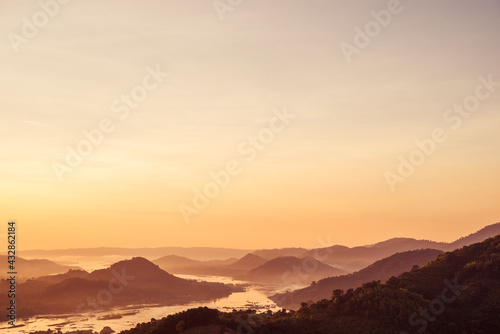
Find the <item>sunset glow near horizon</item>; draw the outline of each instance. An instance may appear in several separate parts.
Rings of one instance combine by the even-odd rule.
[[[244,249],[323,246],[319,240],[349,246],[369,244],[397,236],[450,242],[500,220],[498,201],[500,197],[500,38],[500,1],[366,1],[347,4],[340,1],[245,1],[222,12],[209,1],[47,1],[58,5],[48,9],[35,2],[11,2],[0,5],[0,28],[1,110],[0,221],[17,220],[20,255],[22,250],[97,247],[223,247]],[[3,245],[6,240],[6,228],[0,230]],[[42,11],[50,12],[44,25]]]

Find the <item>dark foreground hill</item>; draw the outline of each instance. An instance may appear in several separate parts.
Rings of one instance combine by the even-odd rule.
[[[378,261],[356,273],[334,277],[326,278],[312,284],[309,287],[281,294],[277,294],[269,298],[278,305],[290,309],[299,309],[301,302],[317,301],[331,296],[333,290],[339,289],[346,290],[352,288],[356,288],[366,282],[379,280],[383,282],[387,281],[390,277],[395,276],[410,270],[415,266],[421,266],[435,259],[444,252],[437,250],[427,249],[425,250],[418,250],[399,253]]]
[[[88,312],[118,306],[134,304],[158,304],[167,305],[180,304],[195,301],[205,301],[225,297],[236,291],[241,291],[236,286],[219,283],[212,283],[181,279],[166,272],[144,258],[134,258],[132,259],[118,262],[106,269],[98,270],[88,273],[84,271],[71,271],[65,274],[53,277],[43,277],[18,285],[16,299],[20,301],[17,310],[17,316],[22,317],[45,314],[73,313]],[[8,291],[9,281],[2,280],[0,284],[2,291]],[[0,300],[2,307],[8,303],[7,294],[2,295]]]
[[[139,324],[134,328],[122,332],[122,334],[172,334],[184,331],[188,333],[206,333],[210,325],[230,328],[241,333],[268,334],[281,334],[290,333],[299,334],[326,333],[353,334],[422,333],[459,334],[463,333],[494,334],[500,333],[500,235],[480,243],[471,245],[455,251],[439,255],[438,259],[422,267],[392,278],[385,285],[375,280],[355,289],[333,291],[331,297],[309,305],[305,303],[297,312],[284,310],[274,313],[270,312],[256,315],[254,311],[225,313],[205,308],[193,309],[151,322]]]

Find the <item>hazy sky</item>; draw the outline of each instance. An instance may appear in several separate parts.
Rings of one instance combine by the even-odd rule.
[[[0,232],[4,241],[8,219],[18,221],[20,249],[110,246],[137,247],[176,246],[216,246],[250,248],[295,246],[316,247],[330,236],[332,243],[356,246],[400,235],[449,242],[499,220],[500,171],[500,85],[481,86],[480,77],[500,83],[500,1],[404,0],[391,8],[387,1],[282,1],[245,0],[218,13],[211,0],[167,0],[129,1],[75,0],[54,6],[55,0],[42,0],[51,18],[37,1],[0,1],[0,120],[0,183],[0,220],[6,225]],[[418,148],[414,141],[428,139],[436,128],[442,129],[441,141],[408,178],[389,186],[385,172],[397,173],[400,155],[407,158]],[[239,173],[202,209],[193,206],[194,189],[203,190],[212,173],[225,169],[230,160],[239,163]],[[66,161],[68,148],[76,150],[86,139],[82,132],[98,128],[104,118],[113,127],[73,169]],[[478,88],[482,98],[469,114],[446,113],[454,104],[473,103]],[[372,28],[369,45],[361,44],[356,27],[364,31],[367,24]],[[273,120],[276,112],[285,110],[295,117],[287,122]],[[389,17],[379,14],[385,28],[375,21],[372,11],[387,13],[388,6],[396,12]],[[199,211],[185,222],[178,206]],[[133,92],[141,98],[126,106],[120,98]],[[357,47],[348,62],[339,45]],[[254,149],[248,138],[260,133],[267,143],[257,142]],[[53,166],[72,168],[58,179]],[[283,131],[269,132],[270,120]]]

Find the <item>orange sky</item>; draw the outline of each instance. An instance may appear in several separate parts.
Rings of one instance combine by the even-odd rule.
[[[94,1],[61,4],[46,24],[27,38],[24,25],[43,10],[37,2],[11,2],[0,5],[0,31],[6,38],[0,39],[0,157],[0,221],[17,220],[20,249],[114,246],[126,247],[199,246],[246,248],[269,248],[291,246],[317,247],[330,236],[332,243],[356,246],[398,236],[451,241],[500,220],[498,205],[500,191],[499,164],[500,86],[485,86],[481,78],[500,82],[498,1],[401,2],[399,13],[392,14],[390,23],[347,61],[339,45],[344,42],[355,46],[356,30],[375,20],[372,12],[387,10],[387,1],[367,1],[350,4],[339,1],[246,1],[219,16],[211,1]],[[418,147],[414,141],[430,139],[435,128],[442,129],[445,137],[414,171],[391,189],[386,180],[386,172],[397,173],[400,155],[407,160]],[[209,173],[227,170],[228,163],[234,163],[228,186],[197,209],[193,203],[194,189],[203,190],[212,180]],[[100,130],[102,135],[72,168],[66,160],[69,150],[86,149],[84,131]],[[473,103],[478,89],[482,98],[472,112],[446,112],[456,104]],[[197,212],[184,219],[179,207]],[[279,119],[286,109],[291,118]],[[13,44],[13,35],[25,39]],[[0,236],[5,241],[6,226]]]

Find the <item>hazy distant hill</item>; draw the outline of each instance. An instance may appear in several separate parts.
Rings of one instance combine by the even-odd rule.
[[[198,261],[173,255],[165,256],[153,261],[153,263],[158,264],[163,269],[175,274],[204,275],[208,275],[232,277],[238,276],[243,274],[247,271],[256,267],[266,262],[267,260],[253,254],[249,253],[240,259],[217,260],[207,261]]]
[[[168,255],[152,261],[154,263],[158,265],[163,269],[169,271],[173,273],[180,273],[186,270],[190,271],[189,270],[193,268],[213,268],[224,267],[232,264],[238,261],[237,257],[224,260],[218,260],[200,261],[187,258],[175,255]]]
[[[51,261],[43,259],[38,259],[28,260],[20,257],[16,257],[16,269],[18,273],[18,278],[22,278],[24,280],[29,278],[42,276],[63,273],[71,269],[81,269],[75,266],[71,266],[61,265]],[[0,272],[1,278],[6,278],[7,274],[6,274],[8,266],[7,257],[6,255],[0,255]]]
[[[264,258],[254,254],[249,253],[234,263],[229,265],[228,267],[230,268],[244,270],[250,270],[262,265],[268,261]]]
[[[299,258],[291,256],[286,257],[281,257],[270,260],[263,264],[249,271],[238,278],[244,280],[266,282],[273,282],[289,284],[308,284],[313,281],[327,277],[344,274],[346,271],[324,264],[317,260],[310,257],[306,258]]]
[[[442,242],[436,242],[428,240],[418,240],[410,238],[393,238],[385,241],[379,242],[375,244],[366,246],[368,248],[372,249],[372,250],[376,249],[383,250],[387,252],[391,252],[395,250],[401,250],[405,251],[410,250],[414,250],[414,248],[425,249],[425,248],[432,249],[439,249],[447,247],[449,244]]]
[[[325,278],[310,286],[305,288],[282,294],[275,295],[270,298],[280,306],[290,309],[299,309],[301,302],[316,301],[326,298],[330,298],[333,290],[338,289],[346,290],[350,288],[355,288],[359,286],[363,283],[375,280],[379,280],[383,282],[387,281],[390,277],[399,275],[404,272],[411,270],[414,265],[420,266],[436,259],[438,255],[443,253],[442,251],[429,249],[417,250],[397,253],[387,258],[377,261],[371,265],[360,271],[355,273],[341,276]]]
[[[274,259],[280,257],[289,257],[287,256],[301,257],[308,250],[304,248],[282,248],[280,249],[263,249],[254,251],[253,254],[269,260]]]
[[[476,232],[469,235],[465,237],[459,239],[452,243],[448,244],[447,250],[450,251],[460,248],[464,246],[469,245],[476,243],[481,242],[487,239],[495,236],[500,235],[500,222],[495,224],[489,225]]]
[[[210,283],[181,279],[166,272],[146,259],[138,257],[132,259],[118,262],[106,269],[97,270],[87,274],[83,271],[75,272],[70,272],[52,280],[47,278],[29,281],[18,285],[19,297],[18,317],[38,314],[92,311],[95,307],[104,308],[121,305],[146,303],[170,305],[225,297],[236,291],[241,291],[234,286],[220,283]],[[1,281],[2,288],[7,289],[7,281]],[[6,303],[6,294],[1,296],[2,303]],[[87,301],[92,299],[94,304]]]
[[[152,261],[153,263],[158,265],[163,269],[168,271],[169,270],[173,268],[177,268],[197,266],[203,265],[203,261],[199,261],[180,256],[174,255],[169,255],[162,257]]]

